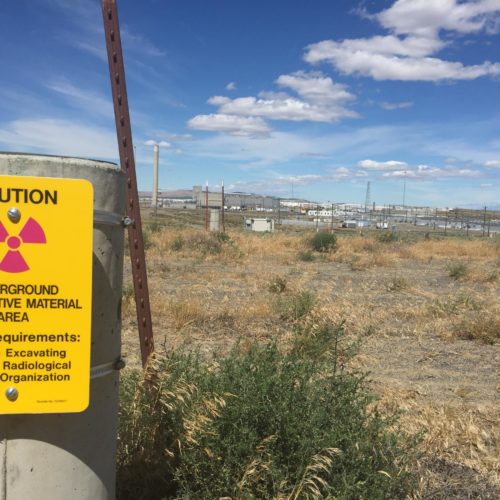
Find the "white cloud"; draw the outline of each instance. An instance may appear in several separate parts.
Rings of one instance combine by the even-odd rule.
[[[72,120],[45,119],[17,120],[9,123],[0,128],[0,144],[5,145],[8,149],[21,151],[70,156],[116,159],[118,155],[115,130],[92,126]]]
[[[478,170],[454,168],[446,167],[448,168],[441,168],[425,165],[419,165],[415,168],[411,168],[404,170],[398,170],[384,173],[382,177],[391,178],[402,178],[406,177],[421,180],[426,179],[449,178],[453,177],[462,178],[474,178],[481,177],[482,173]]]
[[[298,186],[317,185],[326,183],[347,181],[360,182],[370,174],[363,170],[354,171],[345,167],[336,167],[321,173],[314,173],[289,175],[270,172],[269,177],[265,180],[249,181],[239,181],[231,185],[229,189],[246,190],[264,192],[289,192],[290,185]],[[402,179],[406,177],[415,181],[428,181],[446,178],[477,178],[481,177],[481,172],[467,169],[439,168],[427,165],[419,165],[414,167],[408,166],[407,170],[398,170],[383,172],[380,179]]]
[[[371,47],[368,39],[365,50],[355,50],[349,47],[350,39],[343,42],[324,41],[309,46],[305,58],[306,62],[315,63],[327,61],[343,73],[350,75],[356,75],[369,76],[376,80],[427,81],[454,80],[469,80],[484,76],[492,76],[500,74],[500,63],[492,63],[488,61],[478,65],[465,66],[461,63],[446,61],[433,57],[403,57],[398,55],[396,51],[389,54],[376,52],[376,47]]]
[[[478,0],[466,2],[458,0],[397,0],[391,7],[383,11],[376,16],[381,25],[399,34],[414,34],[424,36],[432,35],[442,29],[462,33],[472,33],[488,28],[496,19],[500,10],[500,2],[496,0]]]
[[[274,100],[258,99],[254,97],[245,97],[232,100],[221,105],[218,111],[224,114],[228,114],[244,116],[258,116],[274,120],[303,121],[330,122],[336,121],[343,117],[355,117],[356,113],[341,107],[334,107],[328,108],[308,103],[297,99],[291,98],[280,100]]]
[[[284,179],[270,181],[270,179],[250,181],[236,181],[227,186],[227,189],[234,192],[258,193],[260,194],[271,193],[275,194],[288,192],[290,188],[290,182],[288,182]]]
[[[478,64],[467,66],[458,61],[445,61],[434,56],[448,44],[439,36],[442,30],[451,31],[460,34],[477,32],[483,30],[489,33],[498,27],[500,10],[500,0],[478,0],[474,2],[459,2],[455,0],[398,0],[389,8],[368,18],[376,20],[391,33],[387,35],[356,39],[346,39],[342,41],[325,40],[307,47],[304,59],[311,64],[328,62],[344,74],[368,76],[378,80],[429,81],[454,80],[470,80],[485,76],[500,75],[500,64],[487,61]]]
[[[322,153],[306,151],[306,152],[301,153],[300,156],[305,157],[311,158],[324,159],[328,158],[328,156]]]
[[[121,37],[124,47],[125,51],[133,51],[142,55],[156,57],[161,57],[165,55],[165,52],[163,51],[150,41],[143,36],[132,32],[129,27],[125,26],[120,29]]]
[[[221,106],[223,105],[231,102],[231,99],[227,97],[223,96],[212,96],[214,97],[210,97],[207,101],[207,103],[216,106]]]
[[[277,176],[271,181],[276,184],[288,184],[292,183],[295,185],[305,185],[319,182],[325,179],[325,176],[318,174],[304,174],[300,175]]]
[[[301,121],[333,122],[346,117],[358,117],[357,113],[347,108],[345,104],[354,100],[355,96],[347,91],[344,85],[334,83],[331,78],[325,76],[321,73],[315,72],[308,73],[300,71],[295,73],[279,76],[276,82],[279,86],[290,88],[298,94],[299,98],[292,97],[285,93],[263,92],[259,94],[260,98],[252,97],[244,97],[233,99],[223,96],[214,96],[208,99],[208,103],[219,107],[218,113],[224,115],[234,115],[248,117],[259,117],[274,120]]]
[[[84,52],[96,57],[102,61],[107,63],[108,59],[104,43],[102,40],[98,40],[74,39],[67,42]]]
[[[113,107],[111,99],[90,91],[82,89],[63,79],[61,80],[55,80],[46,84],[47,88],[65,97],[70,105],[82,109],[86,112],[94,115],[98,114],[111,119],[113,118]]]
[[[386,171],[387,170],[399,170],[403,169],[408,166],[405,162],[398,161],[392,160],[381,162],[367,159],[359,161],[357,165],[363,169],[370,170]]]
[[[355,96],[347,91],[345,85],[334,83],[330,77],[325,76],[319,72],[311,72],[297,71],[297,72],[285,75],[280,75],[276,81],[279,86],[290,88],[296,92],[299,96],[309,103],[321,106],[336,106],[342,103],[355,100]]]
[[[232,91],[236,90],[236,86],[235,82],[229,82],[226,86],[226,90],[231,91]]]
[[[306,61],[314,63],[334,57],[338,57],[342,54],[373,53],[388,56],[400,56],[416,58],[425,57],[442,49],[446,45],[441,40],[414,36],[410,36],[403,38],[392,35],[385,36],[375,36],[370,38],[354,39],[346,39],[341,42],[337,42],[330,40],[326,40],[310,45],[308,53],[306,55]]]
[[[271,100],[276,101],[285,100],[290,98],[290,95],[287,93],[282,91],[278,92],[274,91],[262,91],[258,93],[258,96],[266,100]]]
[[[261,118],[255,117],[236,116],[225,114],[210,114],[208,115],[197,115],[188,121],[188,127],[193,129],[209,131],[225,132],[233,136],[250,137],[265,137],[269,135],[270,130],[267,124]]]
[[[163,133],[158,135],[162,136],[171,141],[177,142],[178,141],[189,141],[193,140],[193,136],[190,134],[175,134]]]
[[[343,180],[351,176],[349,169],[344,167],[340,167],[324,174],[312,174],[290,175],[282,175],[276,176],[268,181],[276,185],[289,185],[292,183],[295,185],[306,185]]]
[[[346,175],[350,173],[350,170],[348,168],[344,167],[340,167],[336,169],[335,172],[340,175]]]
[[[146,140],[144,143],[144,145],[149,146],[153,146],[157,145],[160,147],[165,148],[167,149],[171,147],[171,145],[170,143],[166,141],[162,141],[158,142],[154,140],[150,139],[151,140]]]
[[[484,165],[485,167],[490,168],[500,168],[500,160],[489,160],[484,163]]]
[[[296,158],[302,158],[301,154],[311,146],[310,140],[301,134],[273,131],[270,136],[253,137],[249,136],[233,136],[226,134],[208,135],[192,143],[190,149],[190,154],[198,157],[215,159],[220,162],[228,161],[244,170],[253,169],[269,169],[288,162]],[[317,146],[320,152],[327,145],[313,144],[313,147]]]
[[[401,161],[401,167],[393,164],[392,169],[404,171],[406,161],[408,170],[419,163],[436,164],[443,167],[450,166],[461,169],[473,169],[489,160],[500,159],[500,143],[495,143],[493,131],[499,127],[498,119],[485,121],[471,121],[464,124],[455,124],[439,121],[429,124],[412,123],[363,127],[335,128],[326,133],[311,133],[274,130],[267,138],[236,137],[222,134],[198,136],[196,141],[190,141],[188,153],[200,158],[207,157],[222,162],[228,162],[240,168],[267,169],[290,162],[303,165],[309,161],[305,157],[311,156],[315,167],[319,168],[328,160],[353,168],[353,173],[357,169],[368,172],[372,177],[392,170],[378,170],[363,167],[357,161],[366,159],[377,160],[385,169],[392,164],[384,165],[388,161]],[[453,137],[456,132],[455,125],[460,127],[460,139],[449,139],[450,133]],[[451,156],[455,157],[454,165],[445,165],[445,159]],[[500,170],[489,170],[492,175]]]
[[[404,109],[413,107],[414,103],[413,101],[393,102],[385,102],[385,101],[380,103],[380,107],[381,107],[386,110],[391,110]]]

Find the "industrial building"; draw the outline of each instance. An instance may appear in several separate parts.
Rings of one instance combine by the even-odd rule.
[[[192,197],[191,191],[187,190],[178,190],[176,191],[159,191],[157,197],[157,207],[160,208],[164,207],[173,208],[195,209],[196,205],[195,201]],[[150,207],[153,206],[153,199],[151,191],[141,191],[137,194],[139,195],[139,203],[144,206]]]
[[[279,207],[279,198],[268,196],[236,192],[226,193],[224,195],[224,206],[229,210],[245,210],[268,211],[277,211]],[[192,195],[197,207],[205,207],[207,204],[207,192],[200,186],[193,186]],[[221,208],[222,204],[222,192],[218,192],[208,191],[208,208]]]
[[[194,186],[192,190],[159,191],[157,197],[157,204],[158,208],[205,208],[207,205],[207,192],[200,186]],[[268,212],[278,211],[280,202],[279,198],[268,196],[236,192],[224,193],[224,205],[226,210],[250,210]],[[222,205],[222,195],[221,191],[208,191],[208,208],[220,209]],[[139,194],[139,201],[141,205],[151,207],[153,204],[153,197],[151,191],[141,191]]]

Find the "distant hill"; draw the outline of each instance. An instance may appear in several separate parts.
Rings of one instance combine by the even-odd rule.
[[[500,203],[496,203],[492,202],[493,203],[483,203],[463,204],[456,208],[472,209],[479,210],[484,209],[485,205],[487,208],[487,210],[499,211],[500,209]]]
[[[178,189],[176,190],[170,190],[172,191],[164,190],[159,190],[158,196],[162,198],[167,198],[176,199],[174,198],[185,199],[193,197],[193,191],[189,189]],[[151,196],[151,191],[139,191],[139,197],[144,196]]]

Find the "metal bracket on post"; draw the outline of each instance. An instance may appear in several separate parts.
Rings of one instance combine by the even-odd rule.
[[[149,356],[154,350],[154,345],[146,268],[142,228],[137,185],[131,127],[125,80],[125,75],[116,0],[102,0],[102,10],[114,107],[115,118],[119,151],[121,167],[125,174],[126,182],[127,216],[121,221],[128,229],[128,236],[132,268],[142,362],[143,368],[146,364]]]
[[[128,227],[133,225],[134,221],[130,217],[126,216],[124,217],[123,217],[121,222],[123,226],[124,227]]]

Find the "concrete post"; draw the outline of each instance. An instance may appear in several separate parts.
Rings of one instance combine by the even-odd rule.
[[[221,231],[220,230],[220,211],[216,209],[211,209],[210,212],[210,231],[215,232]]]
[[[120,309],[121,305],[124,233],[119,220],[125,211],[124,185],[123,172],[113,164],[102,162],[72,158],[2,153],[0,157],[0,175],[70,178],[88,179],[94,186],[94,214],[98,213],[94,220],[93,245],[92,335],[90,385],[90,405],[83,413],[0,415],[0,500],[36,499],[41,500],[102,500],[115,498],[115,458],[117,435],[118,389],[119,375],[117,362],[120,358]],[[67,230],[78,231],[78,226]]]

